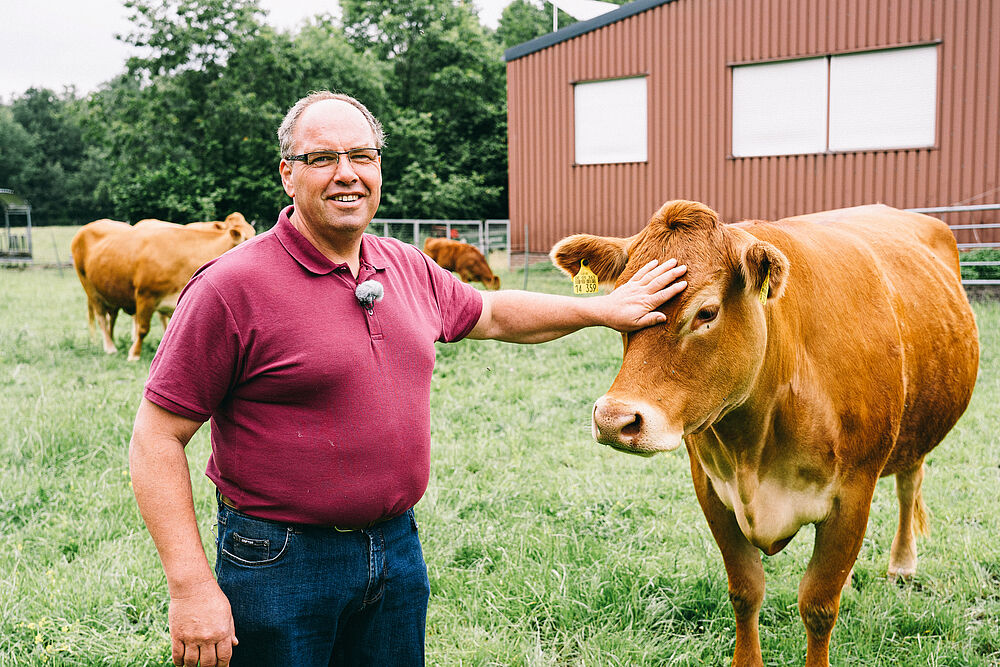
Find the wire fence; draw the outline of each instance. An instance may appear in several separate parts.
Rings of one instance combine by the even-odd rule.
[[[369,225],[367,232],[382,236],[388,236],[410,243],[422,249],[427,238],[447,238],[476,246],[487,257],[491,251],[501,250],[509,252],[510,248],[509,220],[426,220],[375,218]]]
[[[975,259],[963,259],[960,255],[960,268],[975,267],[972,271],[963,271],[963,285],[1000,285],[1000,223],[985,222],[948,224],[955,236],[958,248],[964,256]],[[930,207],[905,209],[909,211],[933,215],[946,221],[950,214],[984,211],[1000,211],[1000,204],[983,204]],[[978,276],[986,275],[991,277],[964,277],[970,274]],[[987,256],[989,259],[981,259],[980,256]]]

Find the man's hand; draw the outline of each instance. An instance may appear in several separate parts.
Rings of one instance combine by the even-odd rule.
[[[173,664],[179,667],[228,667],[232,655],[232,647],[238,644],[235,634],[230,604],[225,595],[214,580],[207,580],[182,597],[171,597],[168,616],[171,638]]]
[[[657,260],[652,260],[637,271],[629,281],[619,286],[606,296],[598,298],[604,299],[604,324],[621,332],[633,331],[663,322],[667,317],[655,309],[682,291],[687,285],[686,281],[673,282],[685,273],[687,267],[683,265],[678,266],[676,260],[672,258],[659,265]]]

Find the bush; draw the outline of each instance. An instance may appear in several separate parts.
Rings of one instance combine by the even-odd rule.
[[[961,267],[961,276],[963,280],[981,279],[1000,280],[1000,248],[979,248],[974,250],[961,253],[960,257]],[[981,266],[972,266],[964,265],[968,262],[997,262],[997,264]]]

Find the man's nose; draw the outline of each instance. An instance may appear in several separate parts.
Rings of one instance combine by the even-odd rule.
[[[334,179],[339,183],[352,183],[358,180],[358,177],[349,158],[343,154],[338,161],[335,168]]]

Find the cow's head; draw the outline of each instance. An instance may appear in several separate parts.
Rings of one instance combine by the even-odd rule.
[[[648,455],[677,448],[685,436],[702,431],[745,402],[763,362],[767,339],[765,302],[781,297],[789,270],[788,260],[777,248],[736,227],[721,224],[716,213],[701,203],[677,200],[665,203],[639,234],[629,238],[607,238],[588,235],[571,236],[559,242],[550,253],[554,263],[571,275],[576,275],[584,258],[602,283],[622,284],[651,259],[665,260],[674,257],[687,266],[687,288],[660,308],[668,316],[664,323],[625,335],[623,364],[609,391],[596,402],[593,414],[593,432],[597,441],[627,452]]]
[[[246,221],[242,214],[237,212],[228,215],[223,223],[229,234],[234,246],[255,236],[256,232],[255,228]]]

